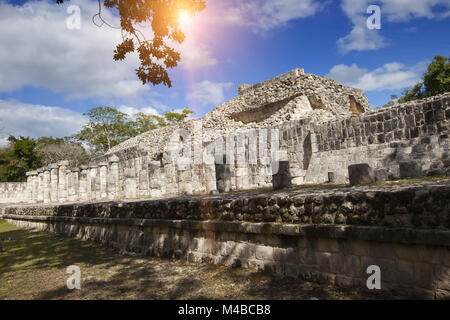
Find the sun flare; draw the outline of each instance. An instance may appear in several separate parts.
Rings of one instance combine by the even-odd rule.
[[[189,24],[192,19],[192,18],[189,14],[189,13],[185,11],[181,11],[179,14],[178,20],[180,25],[185,26]]]

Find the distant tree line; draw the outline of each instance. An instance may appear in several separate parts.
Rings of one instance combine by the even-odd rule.
[[[26,181],[26,172],[63,160],[69,160],[72,167],[77,167],[84,164],[88,164],[94,156],[104,153],[121,142],[148,131],[183,121],[193,112],[187,108],[179,112],[167,112],[162,116],[139,113],[132,117],[111,107],[96,107],[83,114],[88,117],[88,121],[77,134],[63,138],[43,137],[36,139],[22,136],[16,137],[11,135],[8,139],[8,145],[0,149],[0,182],[17,182]]]
[[[391,95],[391,101],[383,107],[394,105],[396,103],[402,103],[414,100],[421,99],[445,93],[450,91],[450,57],[435,55],[431,63],[427,67],[427,71],[422,76],[422,81],[417,83],[411,88],[407,88],[403,90],[401,96]]]

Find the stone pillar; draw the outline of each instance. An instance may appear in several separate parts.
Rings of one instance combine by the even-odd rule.
[[[30,203],[32,203],[33,197],[33,172],[26,172],[27,185],[26,190],[26,197],[25,202]]]
[[[108,163],[104,162],[102,162],[98,164],[99,168],[99,180],[100,186],[99,195],[100,199],[106,199],[107,197],[107,189],[108,167]]]
[[[88,182],[90,185],[91,196],[91,200],[95,200],[99,199],[99,183],[97,175],[98,169],[98,165],[96,164],[91,164],[89,167],[89,173]]]
[[[80,166],[79,185],[79,199],[80,201],[84,201],[88,200],[87,186],[88,182],[88,167],[86,166]]]
[[[191,164],[186,164],[182,165],[178,165],[177,168],[176,175],[178,187],[178,192],[181,194],[185,195],[189,195],[193,193],[192,176],[193,172],[192,174],[193,169]]]
[[[54,202],[58,202],[58,193],[59,177],[58,179],[59,173],[59,168],[58,164],[51,164],[49,165],[50,171],[50,182],[51,186],[50,193],[51,202],[56,203]]]
[[[38,172],[36,171],[32,171],[31,173],[30,171],[31,185],[31,198],[30,202],[33,203],[37,203],[38,193],[38,186],[39,188],[38,181]]]
[[[107,189],[108,197],[110,200],[119,198],[119,184],[118,186],[119,178],[119,158],[114,155],[109,158],[109,165],[108,184]]]
[[[88,201],[92,200],[93,198],[92,191],[91,174],[91,170],[90,166],[87,166],[86,173],[86,197]]]
[[[70,201],[75,202],[79,200],[79,169],[74,167],[68,175],[70,177],[69,182],[70,197]]]
[[[43,178],[43,185],[44,189],[43,202],[46,203],[50,203],[51,201],[51,189],[50,172],[50,168],[48,167],[44,167]]]
[[[74,187],[72,181],[72,171],[69,169],[67,169],[65,174],[66,180],[67,192],[67,196],[66,200],[69,202],[73,201]]]
[[[138,159],[137,167],[138,183],[138,196],[143,197],[145,197],[149,195],[149,187],[148,166],[148,161],[147,152],[142,152],[141,156]]]
[[[136,170],[134,162],[134,158],[133,161],[131,165],[133,167],[128,167],[124,169],[124,175],[125,179],[124,186],[124,193],[126,198],[131,199],[135,199],[137,196]]]
[[[67,179],[66,174],[67,168],[70,162],[65,160],[58,162],[59,169],[58,167],[58,198],[59,202],[63,202],[67,201]]]
[[[37,197],[37,201],[39,202],[43,202],[44,197],[44,193],[43,170],[44,172],[43,168],[38,168],[40,169],[37,169],[38,176],[38,180]]]

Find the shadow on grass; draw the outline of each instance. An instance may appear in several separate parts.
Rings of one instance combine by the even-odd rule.
[[[36,232],[31,232],[19,229],[5,231],[0,222],[0,239],[12,238],[12,241],[2,242],[5,251],[0,253],[0,276],[5,273],[14,274],[19,277],[29,272],[35,273],[39,278],[34,285],[32,299],[201,299],[309,299],[313,297],[325,299],[364,298],[353,292],[345,292],[329,286],[257,272],[252,270],[217,266],[183,261],[144,257],[124,256],[91,242],[76,240],[65,236]],[[47,277],[52,277],[52,272],[60,272],[70,265],[82,265],[82,290],[68,290],[65,281],[69,275],[64,275],[51,287],[40,285]],[[20,286],[14,298],[21,297]]]

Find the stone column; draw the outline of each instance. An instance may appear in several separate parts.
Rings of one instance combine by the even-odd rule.
[[[48,167],[44,167],[43,178],[43,185],[44,189],[43,202],[46,203],[50,203],[51,201],[51,189],[50,172],[50,168]]]
[[[125,182],[124,183],[124,193],[126,198],[133,199],[137,197],[136,170],[135,172],[134,162],[133,162],[131,167],[125,168],[124,171]]]
[[[88,182],[90,185],[91,196],[91,200],[98,200],[99,198],[99,183],[97,175],[98,175],[98,165],[96,164],[91,164],[89,167],[89,173]]]
[[[38,180],[37,197],[37,201],[39,202],[43,202],[44,198],[44,191],[43,172],[44,172],[43,168],[38,168],[40,169],[37,169],[38,176]]]
[[[72,171],[69,169],[67,169],[65,174],[67,191],[67,196],[66,200],[69,202],[73,201],[73,195],[74,191],[73,186],[74,188],[72,181]]]
[[[26,197],[25,202],[30,203],[32,203],[33,195],[33,172],[26,172],[27,185],[26,190]]]
[[[71,171],[70,175],[69,173],[70,179],[70,188],[71,192],[70,201],[75,202],[79,200],[79,171],[81,171],[77,168],[73,168]]]
[[[149,187],[148,166],[148,159],[147,152],[144,151],[138,159],[140,159],[139,160],[137,164],[138,184],[138,196],[145,197],[149,196]]]
[[[36,171],[32,171],[31,173],[30,171],[31,185],[31,203],[37,203],[38,191],[38,172]]]
[[[58,162],[59,169],[58,167],[58,198],[59,202],[63,202],[67,201],[67,181],[66,174],[67,168],[70,162],[65,160]]]
[[[59,173],[59,168],[58,164],[51,164],[49,165],[50,171],[50,181],[51,187],[50,194],[51,202],[56,203],[54,202],[58,202],[58,191],[59,177],[58,179]]]
[[[119,188],[118,184],[119,180],[119,158],[114,155],[109,158],[109,164],[108,185],[107,189],[108,197],[110,200],[119,198]]]
[[[88,176],[88,167],[86,166],[80,166],[79,185],[79,199],[80,201],[84,201],[88,200],[87,188]]]
[[[107,192],[108,164],[107,162],[102,162],[98,164],[99,166],[100,191],[99,189],[100,196],[100,199],[106,199],[107,197]]]

